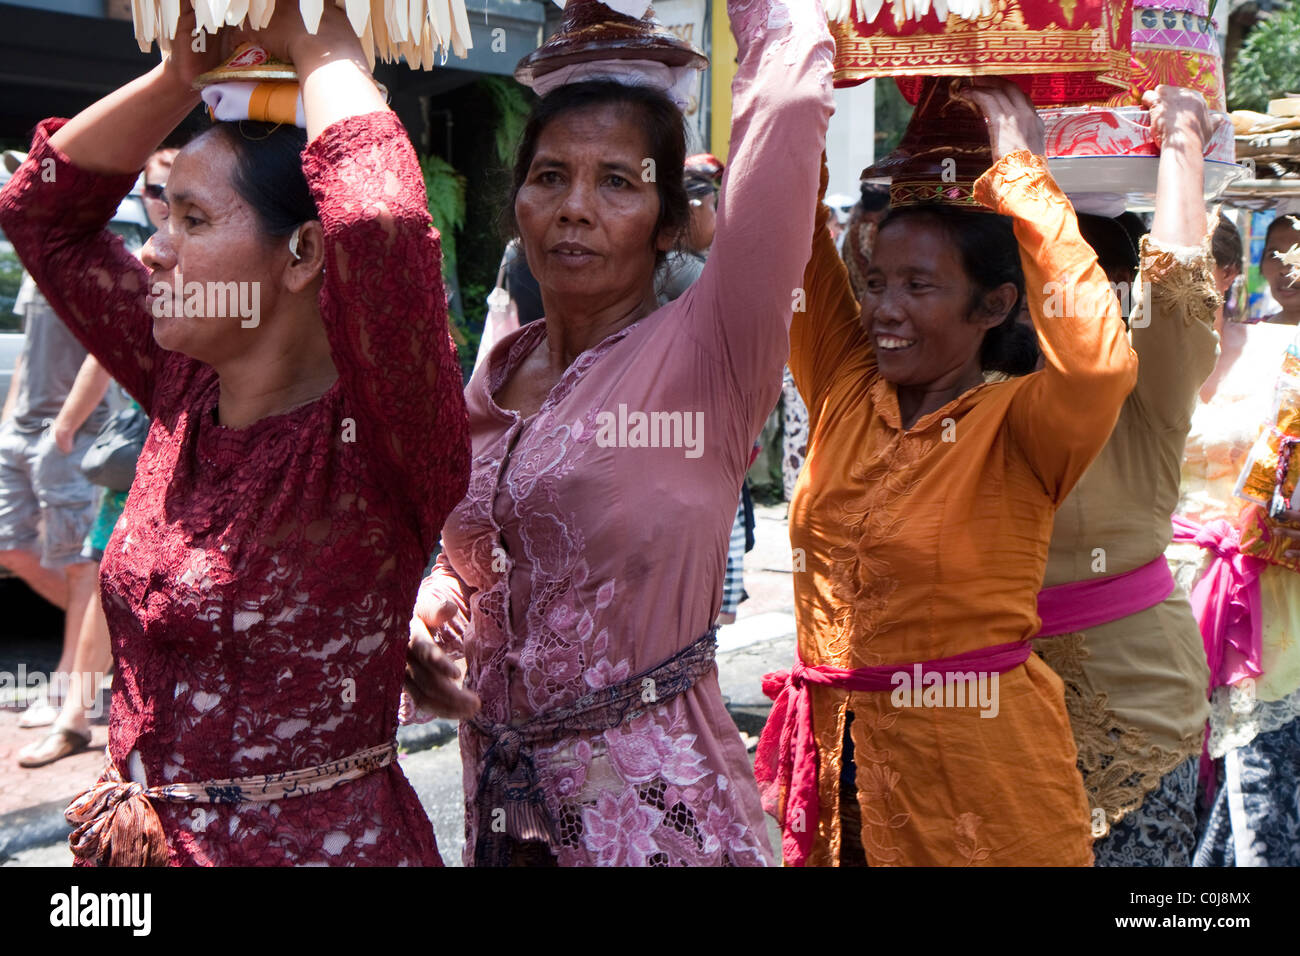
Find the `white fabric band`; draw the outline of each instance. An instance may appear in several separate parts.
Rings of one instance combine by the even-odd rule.
[[[252,94],[258,83],[250,81],[234,81],[206,86],[201,92],[202,101],[210,108],[213,118],[218,121],[236,121],[249,119],[249,105]],[[295,125],[306,129],[305,113],[301,93],[297,100]]]
[[[679,109],[685,110],[688,106],[700,72],[690,66],[670,67],[658,62],[645,60],[614,60],[610,59],[571,64],[535,78],[532,85],[537,96],[543,96],[560,86],[579,82],[607,80],[630,86],[648,86],[663,91]]]

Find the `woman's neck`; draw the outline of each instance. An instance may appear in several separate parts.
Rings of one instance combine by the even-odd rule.
[[[566,369],[580,355],[605,339],[652,313],[659,307],[651,284],[644,289],[603,301],[590,297],[548,296],[544,289],[542,297],[551,363],[559,369]]]
[[[897,394],[901,426],[907,430],[923,417],[936,411],[953,401],[969,390],[983,384],[983,371],[976,363],[967,367],[952,381],[944,379],[921,386],[898,386]]]
[[[262,419],[281,414],[318,399],[331,387],[338,377],[323,327],[318,316],[315,327],[309,334],[292,337],[269,337],[258,343],[254,351],[246,352],[216,368],[220,384],[218,423],[226,427],[244,428]]]

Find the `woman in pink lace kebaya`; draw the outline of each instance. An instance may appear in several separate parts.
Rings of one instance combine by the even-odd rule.
[[[482,865],[762,865],[772,861],[760,801],[744,746],[725,709],[712,656],[728,537],[752,441],[780,393],[791,316],[809,245],[825,131],[832,107],[830,77],[833,49],[819,2],[731,1],[728,9],[739,52],[730,154],[711,255],[699,280],[677,300],[658,309],[654,286],[655,265],[686,221],[681,114],[658,91],[606,81],[563,85],[541,99],[524,135],[515,177],[514,217],[528,263],[541,287],[546,317],[499,341],[466,388],[474,453],[469,493],[444,526],[445,553],[420,590],[411,656],[416,681],[432,641],[466,658],[466,686],[482,699],[481,713],[461,726],[467,808],[466,862]],[[642,177],[651,159],[657,176]]]
[[[39,127],[28,160],[0,195],[0,224],[62,319],[154,418],[133,489],[103,559],[102,588],[117,670],[110,722],[109,767],[101,781],[68,808],[81,862],[201,864],[440,864],[432,827],[395,761],[394,739],[412,598],[446,515],[467,487],[469,444],[460,375],[448,333],[439,251],[414,150],[375,86],[345,15],[330,4],[315,36],[306,34],[295,6],[284,5],[257,41],[299,68],[310,146],[296,130],[253,123],[218,124],[179,153],[167,184],[169,222],[147,245],[143,268],[104,227],[152,149],[198,102],[192,79],[221,60],[215,41],[210,55],[193,54],[184,42],[159,66],[69,121],[48,120]],[[229,282],[254,310],[212,309],[214,284]],[[183,282],[187,301],[195,282],[207,295],[178,314],[168,292]],[[181,17],[182,37],[195,27],[192,12]]]

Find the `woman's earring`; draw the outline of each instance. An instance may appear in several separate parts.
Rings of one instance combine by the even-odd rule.
[[[291,254],[296,261],[301,261],[302,257],[298,250],[300,231],[300,227],[296,227],[289,240],[288,247]]]

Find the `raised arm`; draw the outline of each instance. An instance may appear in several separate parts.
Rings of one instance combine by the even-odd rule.
[[[1053,501],[1062,501],[1107,440],[1136,377],[1137,360],[1130,347],[1118,301],[1092,250],[1080,235],[1073,207],[1052,179],[1043,156],[1043,125],[1022,93],[1006,81],[983,80],[965,94],[983,110],[988,120],[995,163],[975,184],[976,199],[998,213],[1012,217],[1020,248],[1026,295],[1046,364],[1019,391],[1010,410],[1008,424]]]
[[[820,0],[758,0],[749,4],[730,0],[728,9],[739,52],[739,67],[734,81],[730,160],[721,189],[715,237],[705,269],[690,293],[701,334],[713,334],[742,392],[777,381],[788,350],[788,330],[810,245],[818,183],[818,164],[832,107],[831,80],[833,49]]]
[[[870,357],[871,344],[860,322],[861,308],[852,288],[846,268],[836,249],[827,224],[832,210],[821,201],[827,188],[828,174],[823,153],[820,185],[810,257],[805,268],[802,286],[807,299],[794,311],[790,331],[790,354],[788,362],[792,375],[809,411],[811,426],[816,420],[825,394],[838,370],[845,368],[848,356],[862,354]]]
[[[1204,144],[1214,130],[1202,96],[1194,91],[1163,85],[1144,95],[1143,102],[1150,109],[1153,135],[1161,147],[1154,218],[1150,235],[1143,239],[1140,258],[1140,295],[1131,319],[1131,339],[1142,366],[1131,400],[1153,428],[1186,433],[1197,403],[1197,391],[1215,367],[1218,342],[1212,327],[1220,300],[1214,282],[1204,203]]]
[[[46,120],[38,126],[27,160],[0,193],[0,226],[54,311],[92,355],[151,413],[155,377],[164,354],[152,337],[152,319],[146,299],[149,291],[149,272],[106,226],[135,180],[135,173],[104,175],[80,167],[54,146],[50,135],[67,128],[62,120]]]
[[[309,141],[303,157],[305,175],[317,205],[326,248],[320,311],[342,386],[358,418],[352,439],[375,454],[398,492],[414,501],[425,532],[435,537],[448,512],[465,493],[468,478],[469,440],[460,369],[449,333],[439,238],[432,227],[421,171],[408,135],[375,86],[360,45],[343,12],[328,4],[315,35],[307,34],[296,6],[278,9],[268,29],[252,35],[273,54],[288,54],[300,74]]]

